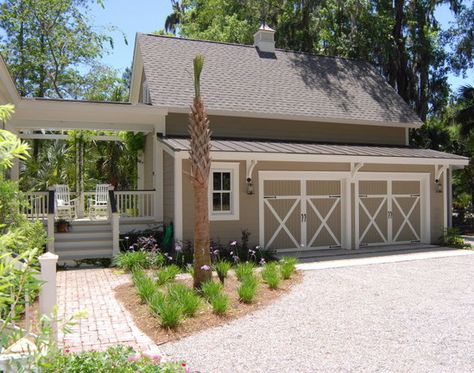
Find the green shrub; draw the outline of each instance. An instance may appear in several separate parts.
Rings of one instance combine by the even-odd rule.
[[[156,291],[156,285],[153,279],[148,276],[142,272],[142,274],[138,275],[133,274],[133,280],[137,290],[137,293],[140,298],[142,302],[148,303]]]
[[[161,268],[165,265],[166,261],[166,258],[164,254],[160,253],[149,253],[149,262],[151,267],[154,268]]]
[[[150,354],[142,355],[134,351],[131,347],[119,346],[109,347],[106,351],[92,351],[77,353],[70,353],[59,351],[53,354],[49,354],[41,358],[39,365],[42,373],[53,373],[60,372],[75,373],[94,372],[101,373],[106,372],[129,373],[139,372],[148,373],[183,373],[185,370],[181,363],[173,362],[160,362],[161,356]]]
[[[181,305],[177,302],[168,297],[166,297],[161,306],[159,315],[160,321],[161,326],[168,328],[175,328],[179,323],[182,317],[183,311]]]
[[[208,301],[210,301],[214,298],[220,294],[223,288],[222,284],[210,280],[202,284],[202,285],[201,289],[204,296]]]
[[[235,270],[235,274],[236,274],[238,280],[241,281],[246,277],[253,276],[254,266],[255,265],[251,262],[245,262],[247,263],[242,263],[238,264]]]
[[[166,266],[156,272],[156,280],[158,285],[160,286],[165,284],[175,279],[176,275],[180,273],[180,268],[177,266],[173,264]]]
[[[229,305],[229,299],[226,295],[222,293],[219,293],[211,299],[210,302],[213,309],[213,313],[217,314],[218,315],[223,315],[227,312]]]
[[[182,284],[173,283],[168,286],[168,296],[179,304],[181,305],[183,314],[189,317],[193,317],[201,304],[201,299],[193,290]]]
[[[166,299],[165,295],[159,291],[155,291],[151,298],[149,299],[148,304],[152,312],[155,316],[159,316],[161,313],[161,311]]]
[[[263,268],[261,274],[263,281],[267,283],[270,289],[277,289],[280,282],[280,279],[277,264],[273,262],[271,263],[267,263]]]
[[[239,300],[244,303],[251,303],[254,299],[256,295],[257,291],[257,282],[256,278],[252,276],[247,276],[249,277],[244,278],[237,290],[239,295]]]
[[[296,265],[297,261],[296,258],[289,257],[285,257],[280,260],[280,269],[281,277],[285,280],[289,279],[295,271],[296,269]]]
[[[129,251],[127,252],[121,252],[115,257],[113,261],[114,265],[124,270],[128,271],[132,271],[135,269],[146,269],[150,267],[150,261],[148,252],[138,251]]]
[[[460,235],[460,232],[458,228],[447,228],[443,236],[442,238],[441,236],[441,244],[445,246],[462,249],[471,248],[471,244],[466,244],[464,240]]]
[[[232,265],[230,262],[226,261],[219,261],[213,265],[218,275],[219,279],[222,282],[220,283],[224,283],[224,279],[227,278],[228,272],[231,269]]]

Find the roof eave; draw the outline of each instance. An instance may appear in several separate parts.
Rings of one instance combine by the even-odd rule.
[[[327,123],[352,124],[360,125],[383,126],[409,128],[420,128],[424,123],[420,121],[414,122],[406,122],[372,121],[360,119],[333,118],[329,117],[322,117],[303,115],[293,115],[277,113],[271,113],[247,111],[226,110],[207,108],[206,110],[208,115],[240,117],[265,119],[286,120],[305,121]],[[152,105],[164,109],[169,113],[189,113],[189,107],[183,106]]]

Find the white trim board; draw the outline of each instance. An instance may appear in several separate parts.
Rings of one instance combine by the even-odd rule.
[[[229,152],[211,151],[211,158],[214,160],[226,160],[230,161],[241,160],[245,160],[291,162],[333,163],[353,163],[376,164],[411,165],[443,165],[464,166],[469,164],[469,159],[451,159],[429,158],[397,157],[363,156],[339,155],[298,154],[276,153],[235,152]],[[185,158],[188,157],[188,151],[181,150],[175,152],[177,157]]]

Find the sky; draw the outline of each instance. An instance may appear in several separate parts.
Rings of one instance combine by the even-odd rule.
[[[107,55],[103,57],[102,62],[115,68],[122,71],[131,64],[133,56],[133,50],[136,32],[152,32],[165,27],[164,24],[166,17],[171,11],[171,0],[104,0],[104,9],[97,5],[92,8],[90,14],[92,23],[99,29],[106,27],[116,27],[117,31],[112,32],[114,39],[114,49]],[[459,86],[468,84],[474,86],[474,69],[468,70],[467,77],[449,75],[449,82],[454,92]],[[453,20],[448,6],[444,5],[437,9],[436,16],[443,28],[449,27],[449,22]],[[127,45],[124,40],[124,34],[128,42]]]

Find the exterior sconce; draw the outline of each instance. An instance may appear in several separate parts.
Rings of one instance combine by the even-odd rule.
[[[250,177],[246,179],[247,190],[247,194],[251,195],[254,194],[253,183],[252,184],[252,180]]]
[[[443,189],[442,190],[442,185],[439,179],[435,179],[435,191],[438,193],[442,193]]]

